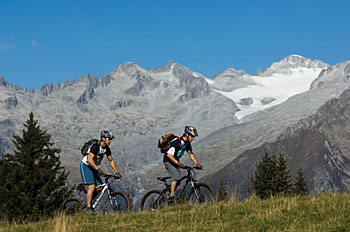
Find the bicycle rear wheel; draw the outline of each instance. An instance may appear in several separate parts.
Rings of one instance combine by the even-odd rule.
[[[131,206],[129,197],[124,193],[119,191],[115,191],[110,193],[111,197],[110,199],[109,196],[106,200],[103,208],[103,212],[104,214],[109,213],[129,213],[131,209]]]
[[[66,200],[65,200],[63,204],[62,205],[61,209],[63,210],[66,215],[72,215],[76,213],[81,212],[84,208],[84,204],[77,198],[71,198]]]
[[[161,191],[157,190],[151,190],[145,194],[141,201],[141,211],[153,211],[161,209],[166,207],[167,205],[167,199],[166,197]]]
[[[195,204],[212,203],[214,199],[214,193],[211,187],[208,185],[204,183],[197,183],[193,189],[192,187],[189,197],[189,203],[191,204]]]

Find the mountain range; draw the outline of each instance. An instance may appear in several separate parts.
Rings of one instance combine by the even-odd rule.
[[[80,149],[83,143],[89,139],[99,137],[100,130],[110,130],[117,136],[111,146],[112,154],[123,177],[120,187],[124,188],[137,200],[148,190],[159,185],[156,180],[156,176],[166,175],[162,162],[162,156],[157,147],[157,142],[161,135],[171,132],[181,136],[185,125],[193,125],[199,130],[199,136],[193,143],[194,152],[205,169],[199,173],[199,177],[215,186],[221,180],[244,195],[256,165],[265,150],[286,155],[288,165],[294,174],[298,166],[303,169],[311,191],[316,193],[326,190],[349,192],[349,146],[347,142],[350,135],[348,128],[349,113],[348,104],[350,80],[350,62],[345,62],[331,66],[321,61],[308,59],[297,55],[291,55],[273,64],[265,70],[260,69],[256,75],[249,74],[244,71],[230,68],[210,79],[179,64],[171,61],[166,65],[153,69],[145,69],[134,63],[125,63],[118,66],[111,72],[99,78],[91,74],[86,75],[69,82],[45,85],[38,90],[26,89],[11,85],[0,75],[0,141],[2,153],[11,152],[14,148],[11,141],[13,134],[20,134],[24,123],[32,110],[41,127],[52,135],[53,142],[64,151],[60,153],[62,164],[71,172],[68,185],[80,180],[79,165],[81,160]],[[108,164],[104,161],[103,168],[110,171]],[[184,157],[183,162],[190,164],[188,157]]]

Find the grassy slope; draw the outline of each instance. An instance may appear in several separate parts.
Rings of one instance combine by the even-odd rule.
[[[331,194],[323,194],[319,196],[314,196],[283,198],[273,198],[269,200],[262,201],[253,197],[243,202],[231,202],[225,203],[221,202],[210,205],[197,206],[183,205],[166,209],[159,212],[144,212],[132,213],[128,215],[102,215],[94,216],[80,215],[72,217],[68,217],[60,215],[53,219],[45,220],[35,223],[31,223],[24,225],[9,224],[6,222],[0,222],[0,231],[55,231],[59,232],[88,231],[201,231],[350,231],[350,195]]]

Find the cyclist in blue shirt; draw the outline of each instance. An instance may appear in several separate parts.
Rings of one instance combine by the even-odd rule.
[[[174,195],[176,186],[178,180],[181,179],[181,175],[180,168],[185,168],[185,165],[179,162],[179,160],[186,150],[188,153],[190,158],[195,164],[198,168],[202,169],[202,165],[199,164],[195,156],[192,151],[191,143],[198,135],[197,129],[191,126],[186,126],[183,135],[180,139],[176,139],[170,143],[167,152],[163,158],[163,162],[168,173],[171,178],[170,180],[171,184],[171,188],[170,199],[172,199],[176,196]]]
[[[115,163],[111,154],[111,151],[109,147],[114,137],[111,132],[107,131],[101,131],[101,137],[100,141],[92,144],[89,148],[80,165],[80,171],[82,179],[84,184],[88,185],[88,191],[86,196],[87,198],[87,213],[90,214],[95,214],[95,213],[91,206],[91,203],[96,185],[101,185],[102,181],[100,175],[104,174],[99,167],[105,155],[106,155],[109,161],[110,165],[117,176],[121,177],[118,171]]]

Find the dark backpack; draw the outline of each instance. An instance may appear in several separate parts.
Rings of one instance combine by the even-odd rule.
[[[180,138],[171,133],[167,134],[166,134],[161,137],[162,138],[158,140],[158,148],[160,148],[160,152],[162,153],[166,153],[168,149],[169,144],[177,139],[181,140],[180,139]]]
[[[84,143],[84,144],[81,149],[81,153],[83,156],[87,155],[88,150],[92,144],[93,144],[97,142],[98,144],[99,145],[98,141],[99,143],[99,140],[97,139],[92,139],[88,141]]]

